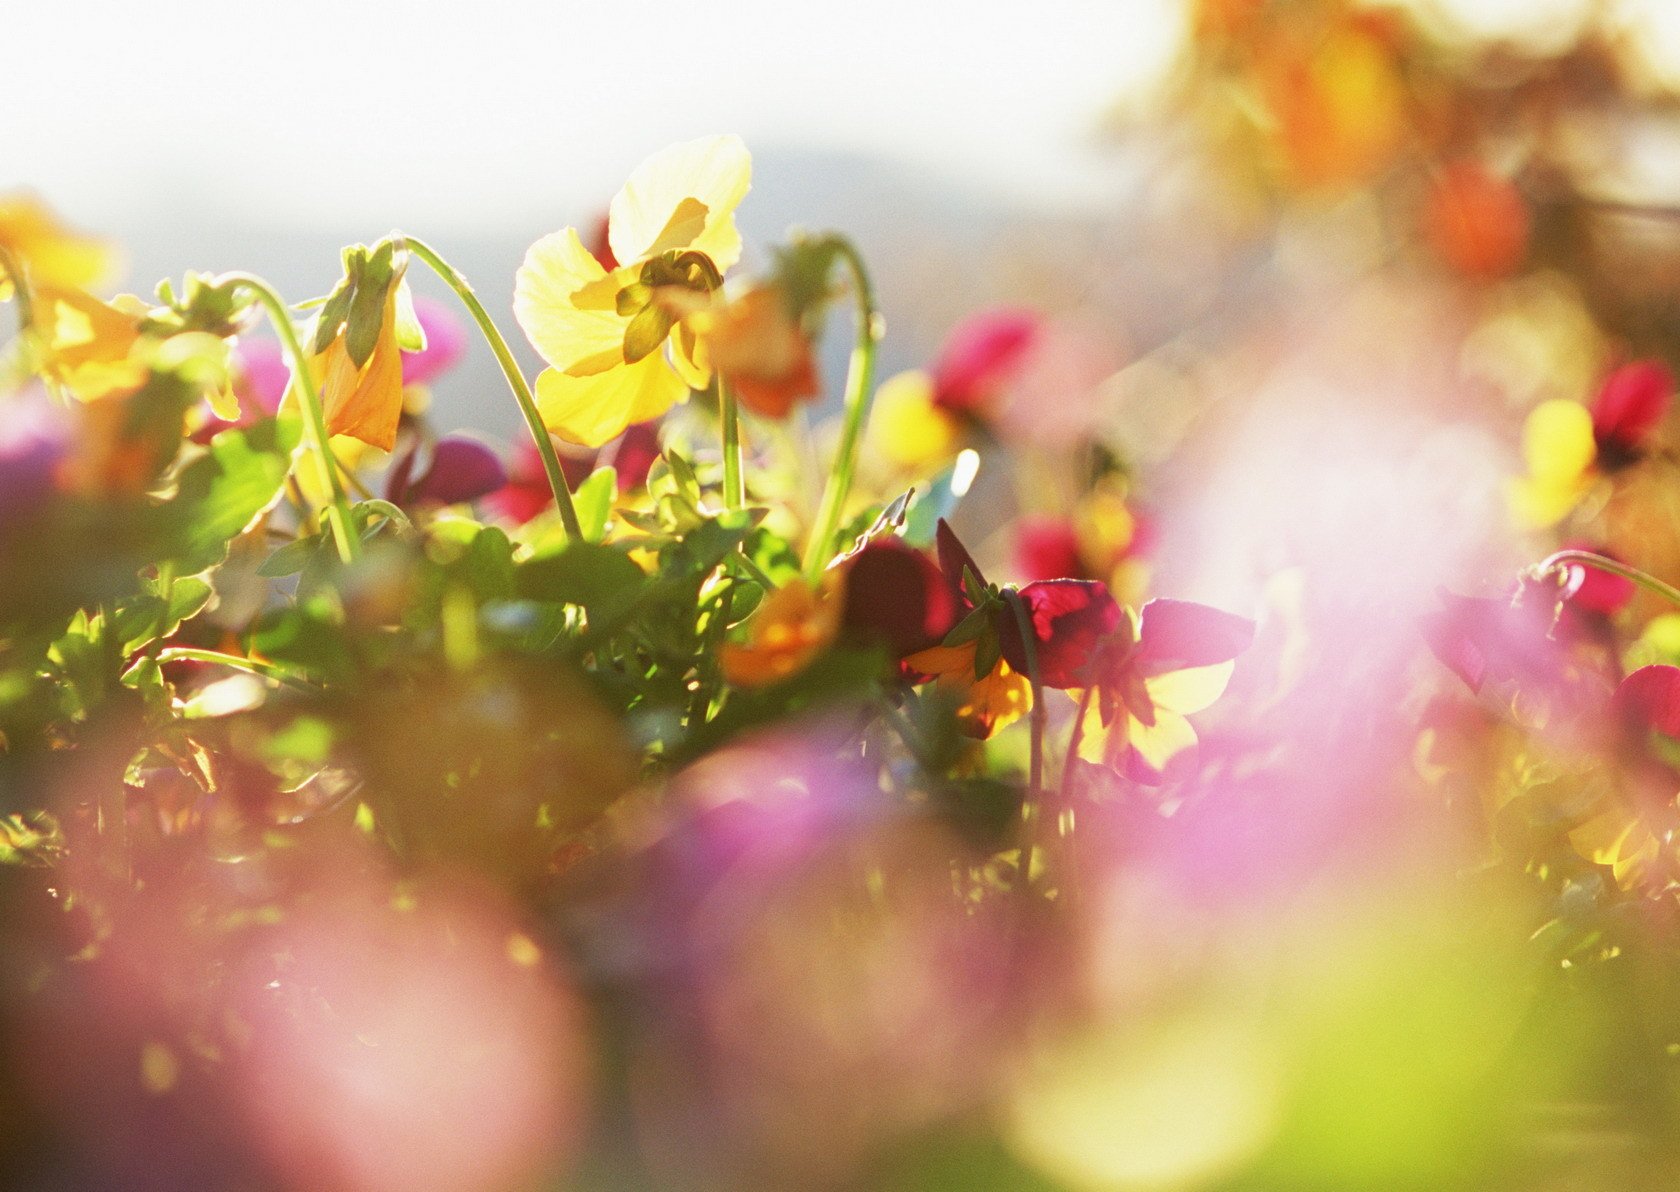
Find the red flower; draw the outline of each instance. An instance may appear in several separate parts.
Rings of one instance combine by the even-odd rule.
[[[1667,414],[1675,389],[1675,381],[1667,366],[1657,360],[1638,360],[1622,366],[1610,374],[1589,407],[1600,468],[1614,470],[1637,461],[1647,453],[1650,439]]]
[[[989,412],[998,395],[1019,368],[1039,336],[1040,320],[1033,312],[1015,309],[996,309],[973,314],[951,331],[933,368],[935,405],[956,413],[982,415]]]
[[[955,625],[959,604],[938,568],[923,554],[893,536],[873,540],[845,564],[843,629],[864,641],[884,643],[895,660],[936,645]]]

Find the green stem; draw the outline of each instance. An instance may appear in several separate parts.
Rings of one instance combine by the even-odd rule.
[[[170,647],[159,652],[157,659],[159,663],[178,661],[195,661],[225,666],[262,678],[294,687],[301,690],[314,692],[319,689],[313,684],[269,663],[254,659],[207,649],[188,647]]]
[[[831,235],[828,239],[853,276],[856,304],[856,340],[848,366],[842,430],[834,466],[824,489],[803,562],[806,578],[814,583],[826,565],[851,484],[861,432],[864,427],[872,393],[876,345],[882,334],[882,324],[869,275],[855,247],[842,236]]]
[[[1094,685],[1085,688],[1078,703],[1077,712],[1072,726],[1060,780],[1060,801],[1065,808],[1070,802],[1070,779],[1079,758],[1079,748],[1082,741],[1085,720],[1096,690]]]
[[[743,466],[738,404],[735,393],[720,373],[713,371],[712,387],[719,403],[724,473],[724,496],[726,508],[736,511],[745,505]]]
[[[531,390],[505,339],[466,279],[427,243],[402,234],[400,238],[412,253],[434,271],[456,294],[471,315],[500,365],[539,453],[568,538],[573,541],[583,541],[580,521],[556,451]]]
[[[1029,788],[1022,812],[1024,836],[1022,847],[1022,878],[1030,881],[1031,865],[1036,846],[1038,823],[1043,814],[1042,800],[1044,740],[1047,714],[1040,677],[1036,639],[1030,615],[1022,598],[1014,588],[1004,588],[1002,594],[1011,607],[1021,636],[1031,690],[1032,706],[1030,714],[1031,744],[1029,763]]]
[[[1627,579],[1680,608],[1680,590],[1639,569],[1595,553],[1581,550],[1562,550],[1549,556],[1534,568],[1535,573],[1543,576],[1554,571],[1562,571],[1573,565],[1587,566]]]
[[[333,456],[320,392],[310,368],[310,362],[299,340],[288,308],[275,290],[263,279],[252,274],[237,272],[224,275],[222,281],[242,286],[251,292],[265,309],[291,360],[293,375],[304,411],[310,444],[331,503],[329,520],[341,562],[352,563],[359,557],[360,543],[351,519],[348,501],[339,478],[337,463]]]

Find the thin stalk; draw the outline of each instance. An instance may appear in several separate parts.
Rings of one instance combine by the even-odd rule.
[[[1022,878],[1030,880],[1031,864],[1036,845],[1038,822],[1042,816],[1043,766],[1044,742],[1047,714],[1040,677],[1036,638],[1029,613],[1019,593],[1011,588],[1005,588],[1002,594],[1011,607],[1021,636],[1031,690],[1032,706],[1030,714],[1031,746],[1029,762],[1029,787],[1022,813],[1024,836],[1022,847]]]
[[[237,272],[225,275],[223,281],[237,284],[249,290],[265,309],[291,360],[293,375],[304,411],[310,444],[331,502],[329,520],[340,559],[347,564],[359,558],[360,544],[352,523],[348,501],[339,478],[337,463],[332,454],[322,399],[286,304],[266,281],[252,274]]]
[[[1680,608],[1680,589],[1658,579],[1639,569],[1595,553],[1582,550],[1562,550],[1549,556],[1534,568],[1535,572],[1541,575],[1564,570],[1573,565],[1588,566],[1629,580]]]
[[[176,661],[194,661],[224,666],[305,691],[314,692],[318,690],[317,686],[268,663],[255,659],[213,650],[190,647],[170,647],[159,652],[157,658],[160,663]]]
[[[1079,748],[1083,738],[1084,721],[1095,693],[1095,685],[1085,688],[1081,695],[1070,735],[1060,778],[1059,799],[1063,806],[1068,805],[1070,800],[1070,779],[1079,756]]]
[[[720,373],[713,370],[712,389],[719,403],[724,473],[724,496],[726,508],[737,511],[745,505],[745,497],[739,409],[735,393]]]
[[[865,424],[872,394],[876,345],[882,334],[882,324],[868,272],[856,248],[846,239],[835,234],[829,238],[841,260],[845,262],[853,278],[856,304],[856,339],[848,366],[842,430],[834,466],[825,485],[803,562],[806,578],[815,583],[827,562],[852,481],[860,435]]]
[[[456,294],[471,315],[495,356],[511,389],[541,459],[569,541],[583,541],[580,521],[556,451],[530,388],[504,337],[466,279],[431,246],[410,236],[402,235],[401,239],[412,253],[436,273]]]

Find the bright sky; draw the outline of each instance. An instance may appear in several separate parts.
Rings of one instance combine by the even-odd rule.
[[[738,131],[754,146],[828,147],[920,163],[950,179],[1057,206],[1092,201],[1114,168],[1096,148],[1094,129],[1104,107],[1132,80],[1160,71],[1183,35],[1177,0],[848,0],[844,4],[775,0],[511,0],[455,3],[359,3],[354,0],[281,0],[261,7],[246,0],[59,0],[6,6],[7,114],[0,117],[0,187],[30,184],[87,227],[119,225],[115,213],[168,205],[170,194],[190,193],[193,207],[242,223],[310,227],[343,222],[492,228],[550,198],[558,209],[610,193],[639,159],[667,143],[708,132]]]

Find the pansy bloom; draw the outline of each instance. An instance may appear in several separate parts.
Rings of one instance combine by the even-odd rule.
[[[1551,399],[1535,407],[1524,423],[1522,445],[1526,473],[1510,482],[1508,494],[1513,512],[1522,523],[1539,529],[1555,525],[1571,512],[1588,491],[1597,475],[1624,469],[1649,455],[1653,438],[1671,405],[1676,383],[1666,366],[1652,359],[1628,363],[1610,373],[1588,407],[1565,399]]]
[[[695,295],[710,293],[741,254],[741,241],[732,214],[750,186],[750,158],[738,137],[724,135],[676,145],[642,162],[610,203],[607,240],[616,268],[605,268],[572,227],[542,238],[530,248],[517,275],[514,316],[548,366],[537,378],[536,398],[546,424],[559,437],[587,447],[600,447],[631,424],[656,418],[709,382],[710,370],[696,335],[685,321]]]
[[[1085,760],[1106,765],[1140,783],[1155,785],[1165,780],[1169,764],[1197,745],[1197,735],[1187,717],[1210,706],[1225,691],[1237,657],[1251,645],[1256,627],[1251,620],[1193,602],[1160,598],[1147,603],[1134,619],[1129,609],[1100,647],[1091,670],[1095,682],[1082,700],[1085,710],[1078,753]]]
[[[15,193],[0,196],[0,244],[24,269],[34,284],[70,288],[93,286],[110,270],[113,252],[105,243],[73,231],[62,224],[51,210],[29,193]],[[0,269],[0,301],[9,298],[13,288],[12,279]]]

